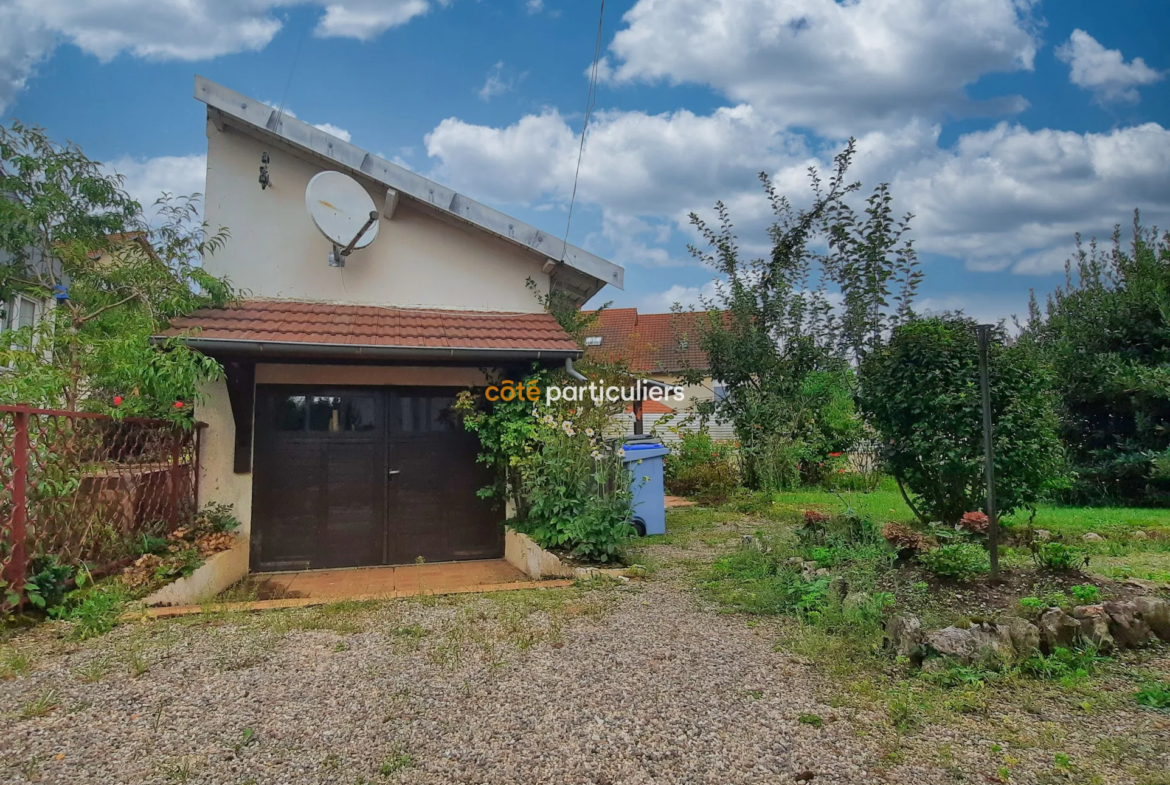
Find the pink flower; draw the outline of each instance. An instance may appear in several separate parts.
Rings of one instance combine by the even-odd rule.
[[[175,409],[180,409],[184,407],[184,403],[181,401],[177,401],[173,404]]]
[[[123,397],[120,395],[118,395],[113,397],[113,402],[115,406],[120,406],[123,401]]]

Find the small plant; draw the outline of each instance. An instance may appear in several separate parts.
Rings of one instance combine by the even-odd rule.
[[[388,776],[400,770],[413,767],[414,763],[413,757],[409,753],[400,750],[384,760],[379,771],[382,776]]]
[[[1100,589],[1096,586],[1089,584],[1075,585],[1071,589],[1072,594],[1079,603],[1084,604],[1094,604],[1098,602],[1100,598]]]
[[[798,716],[798,724],[807,725],[817,728],[823,727],[824,722],[821,716],[813,713],[803,713]]]
[[[1162,710],[1170,710],[1170,683],[1164,682],[1156,682],[1143,685],[1135,696],[1137,703],[1142,706]]]
[[[75,567],[60,563],[55,555],[39,557],[33,560],[30,566],[30,574],[24,586],[25,596],[32,605],[41,610],[48,611],[61,605],[67,590],[68,582],[74,577]]]
[[[246,747],[256,742],[257,740],[255,732],[252,728],[244,728],[239,739],[234,746],[234,750],[238,754]]]
[[[919,554],[917,558],[921,566],[928,571],[940,577],[952,578],[963,582],[988,572],[990,568],[987,552],[980,546],[972,543],[957,543],[942,546]]]
[[[32,662],[28,655],[22,652],[14,650],[11,650],[6,652],[0,660],[0,679],[8,680],[23,676],[28,673],[32,666]]]
[[[1069,571],[1089,564],[1089,558],[1084,550],[1068,546],[1060,542],[1054,542],[1033,541],[1030,546],[1034,563],[1039,567],[1054,570]]]
[[[73,592],[67,598],[59,617],[75,623],[70,637],[79,640],[85,640],[102,635],[113,629],[124,609],[127,599],[125,585],[119,580],[113,580]]]
[[[20,716],[25,719],[29,719],[44,716],[59,707],[60,703],[57,694],[54,690],[50,689],[41,693],[38,697],[24,705],[21,710]]]

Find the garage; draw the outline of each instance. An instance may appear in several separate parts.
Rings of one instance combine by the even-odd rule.
[[[254,571],[315,569],[496,558],[503,556],[502,513],[477,496],[477,491],[492,480],[489,469],[476,461],[479,440],[465,431],[453,407],[458,389],[437,387],[345,387],[256,385],[255,442],[251,567]]]

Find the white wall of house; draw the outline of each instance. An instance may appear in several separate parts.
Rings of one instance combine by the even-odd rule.
[[[317,229],[305,209],[305,189],[310,178],[329,166],[300,158],[282,146],[267,143],[227,126],[221,132],[209,121],[205,216],[212,233],[225,226],[231,235],[224,248],[205,258],[204,265],[214,275],[227,276],[237,288],[249,292],[250,296],[390,306],[538,313],[543,308],[524,283],[531,277],[541,292],[548,292],[549,278],[541,270],[545,259],[480,230],[428,214],[401,199],[392,219],[382,217],[378,237],[369,247],[352,252],[344,268],[330,268],[326,262],[331,245]],[[262,151],[269,152],[271,186],[262,191],[257,179]],[[385,204],[385,190],[366,180],[363,184],[381,215]]]
[[[252,502],[252,473],[238,474],[234,472],[235,424],[225,381],[221,380],[203,385],[200,400],[196,402],[195,417],[210,426],[202,433],[200,463],[200,506],[210,502],[231,504],[241,525],[240,534],[250,534]],[[356,386],[366,385],[375,386],[395,385],[456,387],[465,388],[485,384],[486,378],[483,369],[454,367],[330,365],[291,364],[256,364],[256,384],[290,384]]]

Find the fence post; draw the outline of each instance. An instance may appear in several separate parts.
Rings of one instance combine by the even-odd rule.
[[[29,446],[28,413],[16,410],[13,414],[14,422],[13,482],[12,491],[13,509],[11,531],[12,540],[11,557],[9,564],[9,590],[22,597],[25,582],[27,562],[26,546],[27,534],[27,490]]]
[[[169,524],[173,531],[178,525],[179,476],[180,456],[180,448],[182,432],[179,428],[174,428],[171,451],[170,493],[169,502]]]
[[[201,451],[201,429],[197,422],[194,431],[194,453],[192,462],[193,466],[192,485],[194,510],[198,511],[200,508],[199,485],[200,481]]]

